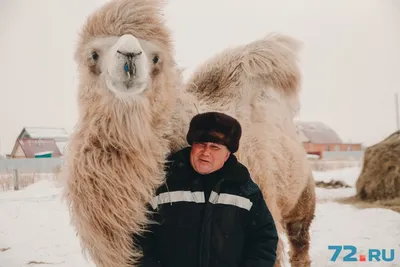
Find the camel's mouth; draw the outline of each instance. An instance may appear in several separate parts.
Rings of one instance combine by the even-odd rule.
[[[133,73],[133,74],[126,75],[129,76],[124,79],[120,79],[113,77],[110,74],[106,75],[106,82],[108,89],[114,93],[119,94],[139,94],[146,90],[147,84],[147,83],[145,79],[141,79],[138,77]]]

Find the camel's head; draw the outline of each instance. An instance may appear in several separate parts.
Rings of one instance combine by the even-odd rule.
[[[112,94],[118,98],[125,99],[130,96],[134,97],[155,89],[155,85],[167,82],[168,77],[165,73],[174,68],[169,32],[164,25],[160,11],[160,4],[154,0],[113,0],[94,13],[86,23],[81,34],[81,39],[76,52],[76,59],[79,67],[81,78],[84,82],[84,90],[91,90],[98,94]]]
[[[105,84],[102,88],[106,88],[118,96],[141,94],[142,92],[150,87],[151,80],[157,73],[161,68],[163,58],[161,49],[149,42],[142,39],[137,38],[131,34],[123,34],[125,35],[102,38],[96,38],[95,42],[90,43],[86,52],[86,67],[90,74],[101,80]]]

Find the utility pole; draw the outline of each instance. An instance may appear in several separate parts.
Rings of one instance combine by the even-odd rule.
[[[396,117],[396,121],[397,131],[400,130],[400,123],[399,108],[399,104],[398,93],[396,93],[395,96],[395,105]]]

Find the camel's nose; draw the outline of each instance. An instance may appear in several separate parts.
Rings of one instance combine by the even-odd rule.
[[[140,44],[139,40],[131,34],[125,34],[119,38],[117,42],[114,46],[113,53],[116,57],[119,66],[117,66],[118,71],[124,70],[123,71],[128,79],[135,79],[138,75],[141,76],[147,71],[146,67],[147,59],[146,55]]]
[[[142,48],[138,40],[133,35],[127,34],[120,37],[116,46],[117,53],[124,58],[123,63],[123,67],[125,72],[129,79],[135,78],[137,69],[137,64],[141,61],[140,58],[144,56]]]
[[[123,52],[119,50],[117,50],[118,53],[122,55],[126,58],[126,60],[124,64],[124,70],[130,79],[132,74],[134,76],[136,72],[136,65],[135,61],[139,58],[142,53],[142,51],[136,53],[132,52]]]
[[[135,58],[139,57],[142,53],[142,51],[138,52],[139,53],[127,52],[123,52],[119,50],[117,50],[117,52],[123,55],[129,59],[132,60],[134,58]]]
[[[129,34],[127,34],[120,37],[115,47],[118,53],[119,53],[126,56],[127,57],[132,57],[138,56],[142,54],[142,48],[140,44],[138,39],[133,36]]]

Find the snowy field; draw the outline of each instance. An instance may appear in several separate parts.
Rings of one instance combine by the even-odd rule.
[[[0,192],[0,267],[42,266],[73,267],[89,267],[94,265],[85,261],[80,251],[79,243],[72,228],[69,224],[69,218],[67,210],[60,198],[61,188],[49,180],[42,180],[19,191]],[[390,210],[382,209],[358,209],[349,205],[340,204],[334,201],[337,198],[354,195],[356,189],[352,188],[330,189],[317,188],[318,201],[315,220],[312,226],[312,234],[311,254],[313,262],[312,267],[337,266],[376,266],[381,267],[400,266],[400,214]],[[316,180],[328,182],[333,179],[343,181],[353,187],[360,171],[358,167],[326,172],[314,172]],[[357,248],[356,259],[362,254],[367,255],[366,262],[344,262],[343,257],[351,251],[343,250],[335,262],[330,261],[334,251],[328,249],[328,245],[352,245]],[[391,262],[368,262],[368,249],[394,249],[396,258]],[[387,251],[387,256],[391,255]]]

